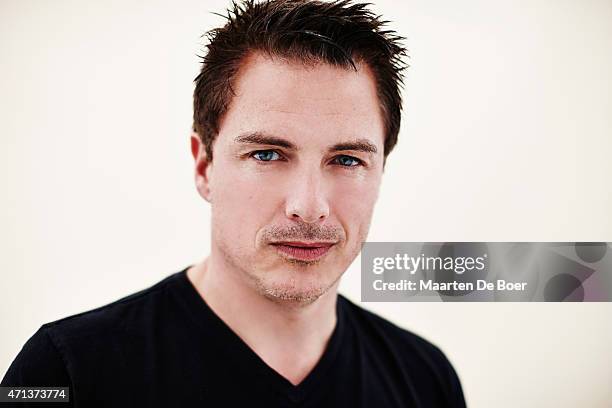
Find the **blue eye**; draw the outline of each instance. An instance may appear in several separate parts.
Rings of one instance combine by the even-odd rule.
[[[252,154],[252,158],[253,156],[256,160],[263,161],[275,161],[280,159],[280,155],[276,152],[272,150],[264,150],[260,151],[257,151]]]
[[[361,164],[360,160],[354,157],[345,155],[337,156],[334,160],[340,165],[346,167],[351,167],[356,166]]]

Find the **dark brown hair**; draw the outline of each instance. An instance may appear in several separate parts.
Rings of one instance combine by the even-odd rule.
[[[385,29],[387,22],[367,9],[368,3],[356,3],[351,0],[326,2],[315,0],[266,0],[259,2],[245,0],[239,3],[233,2],[225,17],[228,21],[224,26],[207,32],[208,42],[200,73],[195,80],[193,130],[198,134],[205,146],[208,158],[212,161],[212,144],[219,130],[220,119],[226,111],[233,95],[232,84],[241,63],[249,52],[256,51],[309,63],[321,62],[350,69],[356,69],[356,61],[367,64],[375,76],[379,101],[384,119],[385,131],[384,158],[388,155],[396,144],[400,125],[402,72],[408,65],[401,60],[407,53],[400,43],[404,39],[391,30]]]

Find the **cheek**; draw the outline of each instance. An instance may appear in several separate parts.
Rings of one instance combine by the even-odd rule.
[[[219,228],[226,230],[231,230],[235,237],[253,236],[258,229],[269,223],[278,207],[278,188],[275,188],[275,183],[264,180],[261,174],[246,172],[238,168],[230,166],[219,166],[211,179],[211,185],[212,199],[211,208],[213,219]]]
[[[334,187],[333,194],[333,208],[336,215],[348,234],[348,240],[359,240],[364,239],[368,229],[378,194],[379,183],[379,179],[375,178],[367,181],[362,180],[354,183],[339,183]]]

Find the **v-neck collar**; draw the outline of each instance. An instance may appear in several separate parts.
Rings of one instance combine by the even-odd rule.
[[[336,325],[321,357],[308,375],[297,386],[293,384],[270,366],[260,357],[219,317],[215,313],[201,296],[188,278],[186,272],[190,268],[188,267],[176,274],[180,284],[182,295],[180,299],[184,301],[194,321],[209,339],[214,332],[214,339],[219,347],[224,350],[225,357],[233,362],[235,368],[256,381],[273,388],[276,395],[281,394],[294,403],[299,403],[305,400],[322,381],[339,354],[343,336],[345,331],[344,327],[345,323],[339,307],[340,299],[336,302]]]

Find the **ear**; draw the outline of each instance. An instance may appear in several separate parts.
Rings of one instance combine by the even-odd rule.
[[[209,178],[212,165],[207,156],[205,147],[201,140],[199,135],[195,132],[192,132],[191,137],[191,150],[195,163],[195,182],[198,192],[206,201],[211,202],[211,195]]]

